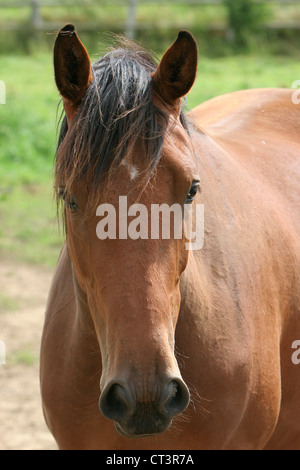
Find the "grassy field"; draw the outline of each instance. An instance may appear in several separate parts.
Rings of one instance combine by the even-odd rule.
[[[95,1],[61,0],[60,4],[51,5],[47,2],[40,0],[39,17],[46,28],[44,32],[33,31],[31,26],[32,14],[31,0],[24,1],[18,8],[11,7],[11,0],[1,1],[0,14],[0,52],[13,52],[17,49],[26,53],[51,47],[53,36],[65,23],[74,23],[79,30],[85,35],[85,40],[93,48],[100,33],[111,32],[120,33],[126,30],[128,15],[128,1],[103,0],[99,2]],[[166,48],[175,32],[180,29],[189,29],[199,41],[199,50],[209,56],[225,55],[228,50],[234,50],[241,45],[235,43],[225,33],[229,26],[229,10],[224,4],[214,5],[191,5],[177,4],[169,0],[165,2],[146,2],[140,1],[136,13],[137,39],[145,43],[156,51]],[[265,50],[273,54],[283,53],[287,55],[296,51],[300,43],[298,31],[292,27],[300,20],[300,11],[299,4],[279,4],[275,2],[266,2],[262,5],[257,1],[256,10],[260,12],[256,17],[255,26],[247,30],[249,42],[248,47],[252,50]],[[232,24],[242,24],[242,19],[240,18]],[[271,30],[267,29],[270,25],[277,27]],[[275,29],[280,25],[281,30]]]
[[[159,3],[151,2],[140,2],[137,11],[137,22],[144,25],[156,25],[164,27],[171,25],[181,27],[183,22],[191,27],[194,25],[221,24],[225,24],[227,20],[227,11],[225,6],[221,4],[217,6],[211,5],[188,5],[163,2]],[[40,10],[40,14],[44,21],[55,22],[58,18],[62,21],[88,22],[91,21],[98,22],[102,28],[108,27],[114,29],[116,25],[125,23],[127,18],[128,10],[128,2],[124,1],[123,5],[118,1],[109,0],[100,2],[76,2],[70,2],[62,0],[61,5],[51,6],[41,6]],[[265,9],[266,13],[265,22],[276,21],[300,20],[300,10],[298,4],[278,4],[274,3],[268,5]],[[10,0],[0,2],[7,4],[7,7],[2,9],[0,22],[14,22],[23,23],[29,20],[31,12],[31,1],[24,2],[24,7],[14,8],[10,8]],[[70,3],[73,5],[70,10]]]
[[[49,265],[53,265],[61,243],[56,225],[55,205],[52,201],[52,164],[55,152],[56,130],[56,114],[59,98],[54,85],[51,58],[48,54],[37,57],[12,57],[0,56],[1,79],[6,82],[6,105],[0,105],[0,166],[1,170],[0,179],[0,251],[2,256]]]
[[[59,233],[56,221],[56,207],[52,197],[52,171],[56,142],[56,127],[59,113],[57,111],[59,96],[54,84],[51,55],[45,53],[33,56],[0,56],[0,80],[5,81],[7,90],[6,105],[0,105],[0,257],[37,263],[47,266],[54,266],[60,249],[62,237]],[[300,66],[297,60],[291,57],[287,58],[254,55],[227,57],[216,59],[200,58],[197,81],[188,98],[189,109],[214,96],[239,89],[261,87],[290,87],[294,80],[300,79]]]

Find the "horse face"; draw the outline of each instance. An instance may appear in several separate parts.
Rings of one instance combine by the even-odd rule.
[[[89,181],[84,179],[73,186],[65,197],[67,242],[77,281],[85,293],[100,347],[102,359],[101,393],[99,407],[103,414],[114,421],[119,432],[131,437],[161,433],[168,428],[173,417],[185,409],[189,401],[189,392],[181,376],[175,356],[175,330],[180,308],[180,277],[188,262],[187,240],[184,234],[184,206],[191,202],[198,179],[195,167],[191,142],[179,119],[180,109],[180,97],[187,93],[195,79],[196,59],[196,48],[193,38],[187,33],[181,33],[171,48],[167,51],[152,78],[155,106],[167,116],[168,126],[165,132],[161,159],[150,179],[145,180],[145,154],[136,146],[107,180],[104,187],[99,191],[95,210],[89,211]],[[70,130],[80,101],[91,81],[90,63],[76,34],[70,26],[58,40],[56,47],[56,81],[63,96],[68,125]],[[73,55],[78,58],[78,67],[74,72],[65,61],[71,55],[66,53],[69,40]],[[154,212],[162,203],[166,209],[176,208],[176,212],[166,211],[169,218],[162,221],[162,214],[154,219]],[[74,98],[74,85],[70,92],[60,85],[70,82],[70,77],[76,77],[77,88],[81,90]],[[163,236],[160,221],[169,223],[167,236]],[[174,236],[178,226],[182,227],[181,236]]]

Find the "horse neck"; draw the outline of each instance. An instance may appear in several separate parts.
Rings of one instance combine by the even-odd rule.
[[[210,313],[216,298],[219,294],[219,286],[231,270],[230,267],[234,258],[234,249],[228,242],[228,232],[231,221],[230,195],[226,192],[222,175],[227,159],[221,146],[205,131],[193,128],[191,134],[194,146],[201,183],[201,192],[197,203],[204,205],[204,227],[200,229],[204,231],[204,241],[203,246],[195,250],[190,250],[188,263],[186,269],[182,275],[180,283],[181,295],[181,313],[185,320],[198,322],[199,311]],[[193,226],[197,225],[196,221]]]

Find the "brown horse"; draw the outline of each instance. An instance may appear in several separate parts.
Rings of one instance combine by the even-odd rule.
[[[164,55],[157,67],[147,52],[126,41],[91,66],[90,60],[72,25],[66,25],[57,36],[54,53],[55,79],[62,97],[66,116],[62,124],[56,161],[56,193],[63,200],[66,242],[60,255],[49,298],[41,347],[41,389],[45,419],[60,449],[168,449],[300,449],[300,368],[292,360],[292,344],[300,338],[300,157],[300,107],[292,104],[292,90],[274,89],[241,91],[214,99],[201,105],[185,116],[181,101],[194,83],[197,65],[197,46],[189,32],[180,32],[177,39]],[[186,250],[188,236],[148,237],[140,230],[139,236],[128,238],[121,231],[121,217],[112,226],[119,234],[115,237],[98,237],[97,228],[101,217],[121,205],[119,196],[126,196],[129,204],[140,203],[150,214],[153,204],[194,208],[203,203],[205,210],[205,236],[203,249]]]

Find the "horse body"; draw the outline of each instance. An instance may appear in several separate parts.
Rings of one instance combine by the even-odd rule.
[[[239,92],[214,99],[194,109],[191,114],[190,138],[196,157],[196,171],[201,177],[201,195],[196,196],[205,206],[205,241],[203,249],[189,252],[188,260],[179,261],[179,280],[161,290],[161,279],[168,281],[157,269],[157,261],[146,244],[145,261],[152,261],[151,274],[145,275],[135,259],[131,244],[127,245],[131,258],[122,254],[112,300],[108,298],[104,285],[101,292],[108,312],[114,312],[120,304],[129,327],[117,317],[105,327],[106,341],[101,336],[101,323],[91,308],[95,301],[78,274],[80,259],[74,259],[74,240],[68,239],[62,250],[49,296],[41,351],[41,385],[45,419],[61,449],[175,449],[227,449],[300,448],[299,371],[291,359],[293,341],[300,339],[299,297],[300,287],[300,234],[299,161],[300,147],[298,135],[299,110],[291,101],[291,91],[274,89]],[[118,405],[123,415],[125,401],[120,394],[121,388],[113,389],[117,377],[121,385],[127,380],[144,383],[149,392],[136,388],[135,394],[143,396],[144,414],[158,413],[152,404],[153,376],[161,383],[166,374],[176,385],[176,393],[165,391],[166,397],[164,402],[178,410],[186,405],[184,383],[188,386],[191,396],[190,404],[163,433],[130,438],[117,432],[113,420],[122,422],[111,408]],[[179,317],[168,317],[168,322],[176,324],[175,339],[166,336],[167,327],[162,318],[160,326],[155,324],[161,309],[167,311],[166,298],[172,305],[179,301]],[[157,178],[166,181],[170,181],[169,158],[167,149],[162,156]],[[167,146],[184,148],[175,132],[169,132]],[[160,246],[157,258],[167,272],[170,266],[171,250],[165,260]],[[99,382],[102,375],[101,389],[107,400],[99,403],[107,417],[98,410]],[[110,351],[109,336],[114,325],[115,351]],[[134,315],[142,305],[147,313],[147,319]],[[131,323],[126,309],[128,304],[135,320]],[[134,268],[139,271],[135,284],[132,280]],[[140,409],[134,412],[142,422],[143,415]],[[126,422],[123,429],[129,432],[131,424]],[[174,339],[176,362],[170,351],[174,350]],[[108,280],[114,275],[107,270]],[[113,264],[113,252],[108,252]]]
[[[242,419],[231,437],[238,440],[224,439],[223,446],[246,447],[261,436],[255,448],[299,448],[299,430],[295,416],[299,416],[299,402],[297,396],[299,385],[299,371],[291,359],[291,345],[299,333],[300,260],[299,255],[299,143],[297,138],[299,111],[291,102],[291,91],[270,89],[238,92],[217,98],[201,105],[192,112],[194,117],[206,134],[196,136],[197,154],[202,156],[199,161],[205,205],[205,245],[202,251],[193,252],[199,270],[210,266],[211,270],[196,281],[198,293],[201,285],[205,285],[198,300],[202,320],[199,338],[211,338],[210,346],[202,344],[200,356],[207,350],[206,363],[211,376],[211,383],[218,383],[217,389],[220,394],[225,382],[229,385],[227,400],[236,391],[236,403],[243,399],[239,388],[244,384],[244,414],[241,407],[238,413]],[[215,368],[220,363],[225,371],[232,365],[233,384]],[[183,278],[190,282],[189,269],[191,259]],[[203,300],[211,290],[211,296],[203,310]],[[266,431],[260,435],[259,426]],[[237,372],[241,367],[241,377]]]

